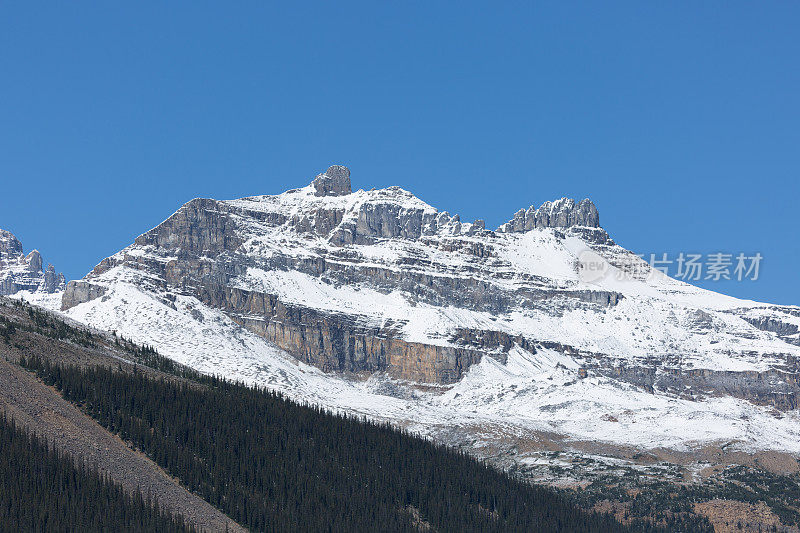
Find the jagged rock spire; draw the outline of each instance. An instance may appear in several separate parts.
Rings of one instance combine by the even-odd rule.
[[[562,198],[553,202],[548,201],[544,203],[537,209],[532,206],[527,209],[520,209],[509,222],[497,229],[501,232],[523,232],[538,228],[565,228],[577,226],[596,228],[600,227],[598,210],[591,200],[585,198],[579,202],[569,198]]]
[[[49,264],[47,271],[43,270],[43,261],[41,255],[36,249],[24,256],[22,244],[11,232],[0,229],[0,295],[11,295],[21,291],[53,293],[65,289],[65,279],[63,274],[57,274],[53,266]]]
[[[312,184],[316,190],[315,196],[339,196],[351,194],[350,170],[347,167],[339,165],[332,165],[324,173],[320,174],[313,180]]]

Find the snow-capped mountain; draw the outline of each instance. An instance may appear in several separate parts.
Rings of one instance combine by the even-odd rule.
[[[334,165],[307,186],[280,194],[225,201],[195,198],[158,226],[136,238],[133,244],[103,261],[82,280],[68,282],[61,310],[74,319],[159,348],[159,352],[198,369],[280,389],[292,397],[392,421],[449,441],[481,446],[509,438],[535,440],[543,436],[653,448],[685,449],[723,441],[743,449],[771,449],[800,453],[800,413],[797,409],[800,371],[800,308],[739,300],[671,279],[616,244],[601,226],[598,212],[591,201],[559,200],[523,210],[495,231],[440,211],[399,187],[351,192],[349,170]]]
[[[0,229],[0,294],[5,296],[25,293],[29,296],[35,294],[39,296],[63,292],[65,285],[65,279],[62,273],[57,274],[53,265],[48,265],[44,270],[42,257],[38,250],[33,250],[26,255],[23,251],[22,243],[9,231]]]

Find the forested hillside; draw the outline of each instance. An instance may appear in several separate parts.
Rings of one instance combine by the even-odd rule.
[[[77,367],[56,365],[34,356],[21,362],[104,425],[146,453],[189,488],[253,531],[423,531],[605,531],[649,530],[647,526],[623,527],[608,516],[583,512],[556,492],[517,480],[465,454],[367,420],[335,416],[317,408],[298,405],[278,395],[210,377],[200,377],[195,381],[153,378],[141,372],[125,373],[106,367]],[[685,530],[700,527],[696,524],[675,524]],[[160,357],[148,349],[151,364]]]
[[[184,524],[184,519],[161,510],[150,498],[139,493],[134,496],[128,494],[121,487],[98,474],[87,465],[76,465],[72,458],[55,450],[46,443],[19,427],[0,412],[0,531],[17,532],[53,531],[110,532],[143,532],[196,531]]]

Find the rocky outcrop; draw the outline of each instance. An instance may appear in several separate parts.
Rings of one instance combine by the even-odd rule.
[[[0,295],[12,295],[22,291],[51,294],[65,289],[65,279],[63,275],[55,272],[55,268],[49,264],[44,271],[42,256],[37,250],[33,250],[26,255],[23,252],[22,243],[10,232],[0,229]]]
[[[65,277],[63,273],[56,273],[55,268],[52,264],[49,264],[43,273],[43,286],[44,292],[51,294],[65,290]]]
[[[28,272],[42,272],[43,261],[41,255],[37,250],[33,250],[25,257],[25,261]]]
[[[774,317],[765,316],[755,317],[744,316],[743,319],[750,323],[759,329],[765,331],[773,332],[779,335],[786,336],[797,334],[800,329],[796,324],[786,322]]]
[[[359,206],[356,217],[344,219],[342,211],[328,226],[335,228],[330,234],[329,242],[341,246],[353,244],[371,244],[380,239],[401,239],[416,240],[425,235],[434,235],[441,231],[457,232],[454,225],[461,226],[457,216],[452,218],[446,213],[439,213],[420,202],[415,202],[412,194],[398,187],[390,187],[382,191],[376,191],[370,201],[364,202]]]
[[[792,306],[773,306],[753,309],[739,309],[731,310],[730,313],[739,316],[744,320],[759,330],[776,334],[780,338],[785,342],[793,345],[800,346],[800,307]]]
[[[768,405],[784,411],[800,408],[800,358],[787,357],[781,367],[760,372],[754,371],[730,371],[701,368],[680,368],[681,357],[677,355],[646,358],[634,364],[623,363],[605,354],[583,350],[557,342],[526,339],[525,349],[535,353],[535,349],[548,349],[564,354],[581,363],[581,373],[583,378],[590,374],[607,377],[634,385],[652,393],[659,392],[690,400],[698,400],[709,397],[729,396],[746,400],[759,405]],[[522,345],[518,338],[505,340]]]
[[[76,305],[90,301],[101,296],[106,292],[107,288],[105,287],[81,280],[73,280],[68,283],[62,297],[62,311],[73,307]]]
[[[683,398],[698,399],[709,396],[730,396],[747,400],[760,405],[770,405],[781,410],[793,410],[798,408],[800,396],[800,368],[795,360],[791,372],[772,370],[763,372],[747,371],[720,371],[709,369],[682,369],[663,365],[663,361],[656,361],[638,366],[617,366],[596,359],[591,366],[596,373],[631,383],[652,392],[656,390],[670,393]]]
[[[348,168],[340,165],[331,165],[324,174],[320,174],[313,180],[312,185],[315,188],[317,196],[337,196],[351,194],[350,172]]]
[[[585,199],[576,203],[574,199],[562,198],[553,202],[548,201],[544,203],[537,209],[531,206],[526,210],[521,208],[511,220],[497,229],[501,232],[524,232],[539,228],[569,228],[575,226],[595,228],[600,227],[598,210],[591,200]]]

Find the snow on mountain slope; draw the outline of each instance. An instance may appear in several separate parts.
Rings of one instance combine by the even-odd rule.
[[[472,367],[461,381],[453,386],[422,390],[409,383],[377,375],[359,379],[329,374],[299,361],[264,339],[238,326],[221,312],[204,305],[192,297],[178,297],[171,306],[125,282],[116,284],[108,295],[73,308],[68,315],[75,320],[112,331],[136,342],[158,346],[163,354],[199,370],[279,390],[296,399],[403,424],[416,431],[435,436],[441,427],[479,427],[484,424],[502,425],[508,431],[520,434],[535,431],[561,432],[577,439],[621,443],[635,446],[685,449],[710,443],[736,441],[742,450],[775,449],[800,453],[800,415],[796,410],[777,419],[772,411],[735,398],[711,398],[701,402],[646,392],[635,386],[600,377],[577,380],[578,362],[562,353],[545,349],[534,354],[514,345],[505,364],[488,356]]]
[[[157,347],[160,352],[197,369],[276,388],[299,399],[393,421],[432,436],[460,441],[485,440],[492,427],[520,437],[545,432],[572,438],[636,446],[684,449],[725,441],[747,450],[772,449],[800,453],[797,402],[800,371],[800,308],[744,301],[707,291],[666,277],[614,243],[599,224],[599,215],[591,202],[564,199],[519,212],[496,232],[439,211],[400,188],[351,192],[348,169],[333,166],[308,186],[273,196],[258,196],[229,201],[194,199],[157,227],[138,237],[132,245],[100,263],[83,281],[69,283],[63,298],[63,312],[74,319]],[[586,258],[602,267],[601,276],[586,276]]]

